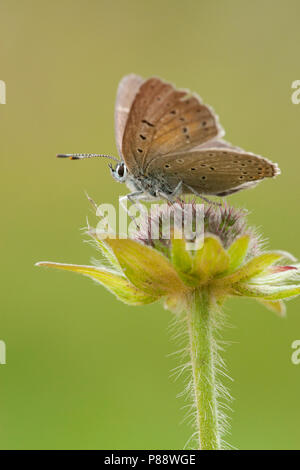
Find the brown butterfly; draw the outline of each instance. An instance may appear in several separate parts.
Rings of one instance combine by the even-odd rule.
[[[118,161],[115,169],[110,165],[112,176],[119,182],[126,183],[132,192],[126,196],[130,199],[139,199],[150,200],[163,198],[171,201],[184,194],[225,196],[253,186],[265,178],[277,176],[280,172],[277,165],[262,157],[233,146],[222,139],[224,132],[212,108],[204,104],[198,96],[187,91],[178,89],[156,77],[145,80],[134,74],[123,77],[118,88],[115,112],[115,129],[117,149],[121,160],[107,155],[89,154],[74,154],[58,155],[58,157],[68,157],[76,160],[85,158],[104,157]]]

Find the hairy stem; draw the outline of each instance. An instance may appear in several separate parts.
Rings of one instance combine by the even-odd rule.
[[[213,300],[208,290],[207,289],[196,290],[191,299],[187,311],[187,317],[190,345],[190,354],[192,367],[193,381],[193,390],[196,410],[197,426],[197,432],[199,440],[199,449],[204,450],[215,450],[220,449],[220,441],[216,392],[215,364],[216,356],[215,343],[213,335],[214,325],[214,315]]]

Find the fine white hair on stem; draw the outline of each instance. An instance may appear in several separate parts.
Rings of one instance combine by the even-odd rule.
[[[197,412],[194,400],[194,385],[191,377],[192,367],[189,352],[189,339],[186,325],[187,317],[185,313],[174,316],[168,328],[169,333],[173,342],[180,343],[180,349],[167,355],[175,359],[180,363],[172,369],[170,375],[174,381],[181,380],[183,385],[183,390],[176,397],[182,399],[186,402],[181,408],[185,415],[179,424],[190,424],[196,429],[196,422]],[[232,412],[230,404],[233,399],[227,387],[220,380],[224,379],[228,382],[233,380],[226,372],[226,363],[219,353],[224,352],[230,343],[220,338],[220,331],[223,331],[224,325],[231,327],[227,323],[225,316],[220,308],[216,308],[215,314],[212,321],[213,331],[213,358],[215,366],[215,388],[217,403],[217,412],[218,416],[219,430],[221,437],[221,445],[222,449],[235,448],[224,442],[224,435],[228,434],[230,429],[229,424],[228,413]],[[197,442],[198,432],[195,431],[185,444],[184,449],[191,448],[197,448]],[[208,378],[204,377],[205,382],[209,382]]]

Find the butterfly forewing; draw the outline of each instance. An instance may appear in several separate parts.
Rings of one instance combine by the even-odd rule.
[[[157,124],[165,112],[164,107],[164,101],[167,96],[170,103],[176,102],[185,93],[175,91],[171,86],[155,78],[150,78],[141,86],[135,98],[128,118],[123,138],[122,149],[123,157],[128,168],[133,173],[137,173],[142,169],[144,160],[151,146],[156,129]]]
[[[147,156],[148,160],[158,155],[163,155],[167,153],[186,151],[215,137],[220,133],[217,125],[215,116],[208,107],[200,103],[200,100],[195,96],[190,96],[179,100],[169,114],[165,114],[159,123],[158,129],[154,136],[152,144]]]
[[[122,145],[122,154],[128,169],[134,174],[144,171],[153,158],[169,153],[186,151],[211,139],[222,134],[222,130],[218,124],[217,118],[209,107],[203,105],[198,97],[189,95],[188,91],[177,90],[171,85],[156,78],[150,78],[140,86],[132,105],[125,128]]]
[[[193,188],[197,193],[215,195],[228,192],[236,188],[241,188],[259,181],[267,177],[272,177],[277,175],[277,166],[262,157],[249,153],[229,149],[225,148],[214,148],[203,150],[191,151],[187,153],[177,154],[156,158],[147,166],[147,173],[155,176],[162,177],[171,188],[176,186],[181,180],[183,184],[185,192],[191,192],[188,188]]]
[[[137,93],[144,80],[140,76],[133,74],[126,76],[120,81],[117,92],[115,108],[115,131],[116,143],[119,155],[122,159],[122,142],[125,128],[128,117],[132,104]]]

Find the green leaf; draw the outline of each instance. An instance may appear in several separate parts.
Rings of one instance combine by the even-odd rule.
[[[193,270],[193,274],[197,274],[201,281],[204,281],[212,278],[219,274],[220,274],[227,270],[229,265],[229,256],[223,247],[219,239],[213,235],[209,235],[205,237],[203,246],[201,249],[195,252]]]
[[[283,301],[281,300],[275,301],[271,301],[260,299],[258,299],[258,301],[271,311],[277,314],[281,317],[284,317],[286,314],[286,307]]]
[[[187,286],[196,286],[199,284],[199,280],[197,276],[191,273],[193,265],[193,260],[189,252],[186,248],[186,243],[185,239],[172,239],[172,244],[171,259],[172,263],[176,270],[179,276]]]
[[[70,271],[85,275],[85,276],[89,277],[98,282],[105,287],[116,296],[120,300],[130,305],[139,305],[148,304],[156,301],[160,297],[147,294],[133,285],[124,277],[110,271],[92,266],[75,265],[49,262],[41,262],[36,264],[36,266],[42,266],[56,268]]]
[[[108,260],[112,267],[116,269],[119,272],[121,272],[120,265],[117,260],[113,252],[110,247],[106,244],[104,240],[99,239],[96,234],[96,231],[95,231],[91,229],[87,232],[94,240],[97,245],[100,249],[102,253],[106,260]]]
[[[228,254],[230,258],[229,266],[228,270],[228,274],[234,272],[243,262],[247,253],[250,241],[250,236],[248,235],[243,235],[234,241],[227,251]]]
[[[251,284],[245,284],[241,283],[233,286],[232,292],[234,295],[250,297],[256,298],[260,298],[266,300],[278,300],[293,297],[300,295],[300,285],[274,286],[267,286]]]
[[[177,273],[168,259],[156,250],[131,239],[107,239],[106,242],[112,249],[126,277],[138,288],[150,295],[157,297],[180,291],[184,291],[187,289],[179,277]]]
[[[282,266],[277,265],[267,268],[261,276],[260,275],[252,278],[252,282],[256,284],[268,284],[283,285],[290,281],[297,279],[299,276],[299,271],[300,267],[299,264],[292,264],[294,265]]]
[[[187,308],[186,301],[186,297],[187,296],[178,294],[178,295],[174,294],[167,296],[164,300],[164,308],[172,312],[173,313],[179,314],[180,313]]]
[[[252,259],[247,263],[239,269],[222,280],[224,285],[228,285],[236,283],[240,281],[244,281],[251,278],[256,276],[263,272],[271,265],[283,257],[283,252],[267,252]]]

